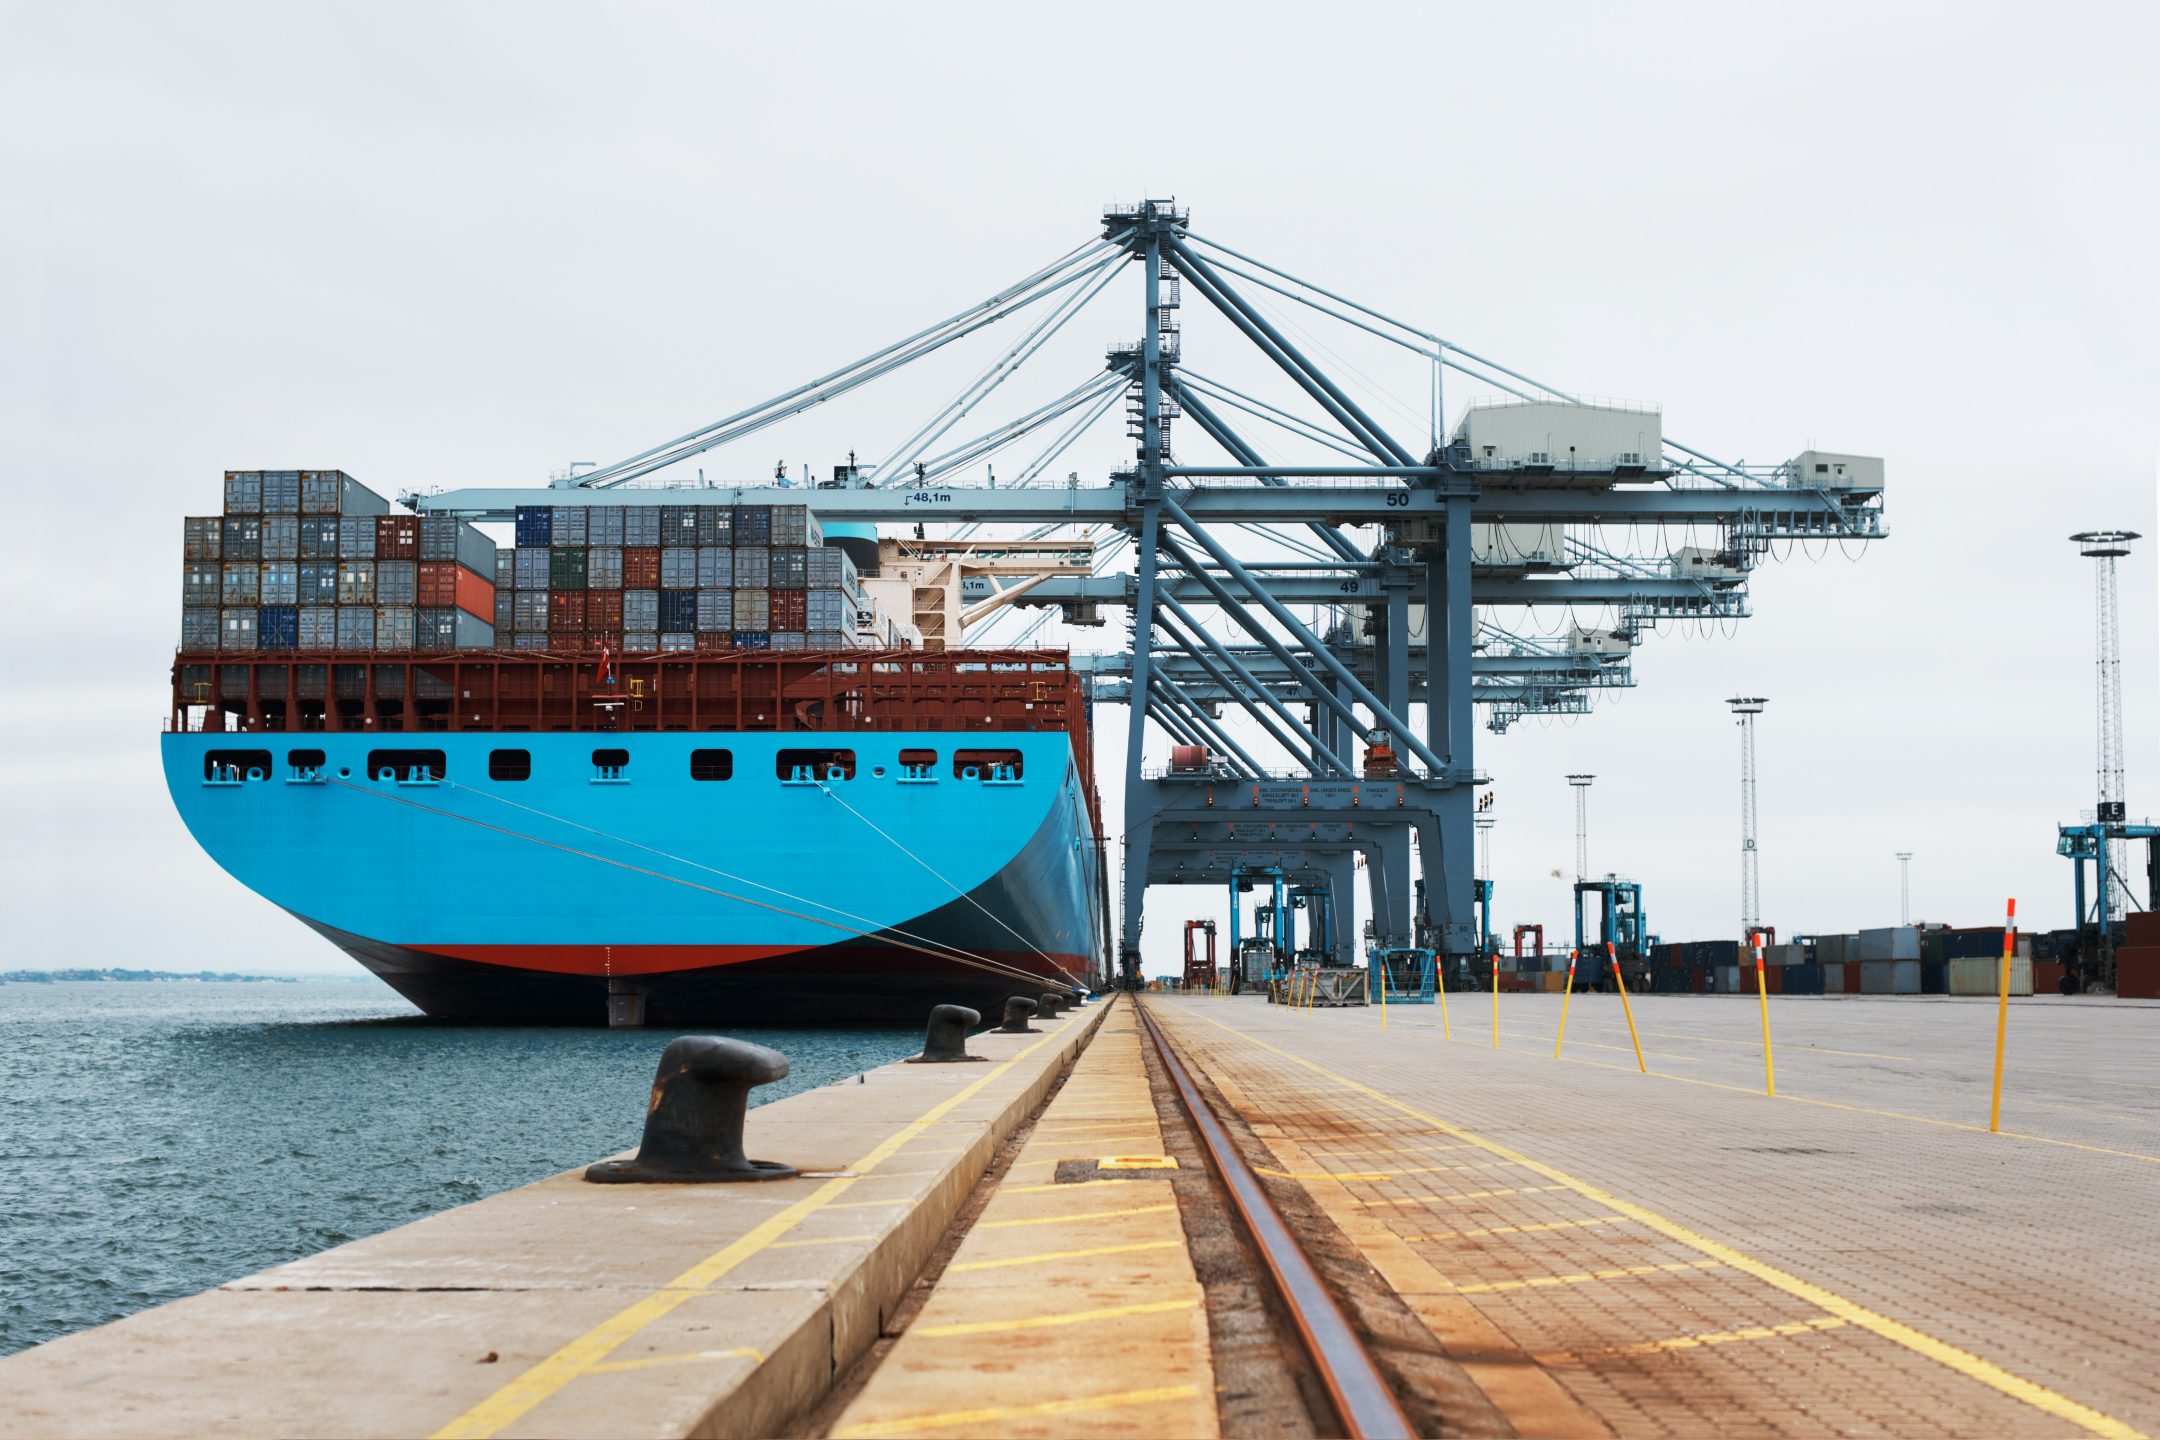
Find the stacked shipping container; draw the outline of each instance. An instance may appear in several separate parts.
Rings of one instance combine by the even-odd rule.
[[[184,520],[181,649],[188,653],[317,650],[388,651],[484,649],[495,646],[496,550],[476,528],[454,517],[393,514],[387,501],[339,470],[226,471],[223,515]]]
[[[849,555],[824,545],[822,527],[806,505],[679,504],[527,506],[516,512],[515,543],[498,561],[509,591],[496,597],[495,624],[512,649],[563,652],[609,649],[619,653],[737,649],[826,650],[889,643],[891,629],[862,590]]]

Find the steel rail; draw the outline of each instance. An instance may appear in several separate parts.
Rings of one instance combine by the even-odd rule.
[[[1144,1003],[1134,996],[1136,1010],[1249,1236],[1261,1256],[1323,1384],[1345,1434],[1353,1439],[1414,1436],[1416,1432],[1371,1355],[1235,1144],[1174,1053]]]

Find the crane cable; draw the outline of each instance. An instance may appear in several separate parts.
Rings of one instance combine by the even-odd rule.
[[[830,788],[826,782],[820,781],[817,787],[857,819],[914,861],[955,893],[1016,937],[1062,974],[1070,974],[1055,959],[1037,947],[1007,921],[984,906],[969,893],[964,891],[928,862],[858,811]]]
[[[469,794],[479,796],[572,828],[699,870],[867,925],[877,925],[871,919],[789,891],[569,819],[507,797],[446,780],[445,784]],[[1003,965],[989,957],[940,942],[895,926],[879,926],[879,933],[899,935],[989,965]]]
[[[326,779],[326,783],[494,832],[599,863],[851,934],[855,936],[1013,978],[1040,984],[1042,976],[1019,968],[923,945],[885,939],[880,935],[736,894],[526,834],[403,797],[390,795],[342,779]]]

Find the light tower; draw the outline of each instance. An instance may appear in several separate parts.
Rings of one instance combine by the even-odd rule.
[[[1909,862],[1913,857],[1913,852],[1895,852],[1900,864],[1900,926],[1910,926],[1910,915]]]
[[[2129,543],[2141,536],[2121,529],[2080,532],[2069,538],[2079,545],[2081,556],[2096,560],[2096,688],[2097,704],[2096,819],[2102,826],[2118,825],[2126,820],[2116,561],[2129,553]],[[2122,914],[2121,892],[2125,853],[2121,839],[2105,839],[2099,916],[2104,951],[2109,928]]]
[[[1588,879],[1587,852],[1587,792],[1595,777],[1591,774],[1569,774],[1566,779],[1575,792],[1576,836],[1575,879],[1579,883]]]
[[[1744,945],[1760,925],[1759,859],[1757,839],[1757,816],[1754,720],[1765,708],[1767,701],[1764,697],[1733,697],[1728,700],[1741,731],[1742,767],[1741,799],[1742,813],[1742,921],[1740,937]]]

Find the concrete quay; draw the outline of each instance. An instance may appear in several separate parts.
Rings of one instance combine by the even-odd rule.
[[[1109,1010],[1100,1004],[1035,1024],[1041,1034],[973,1036],[969,1049],[988,1063],[889,1066],[749,1111],[748,1152],[797,1165],[801,1178],[741,1186],[591,1185],[578,1169],[0,1360],[0,1436],[222,1436],[769,1435],[816,1402],[877,1337],[1004,1139],[1029,1121]],[[635,1095],[595,1099],[634,1108]]]
[[[1420,1434],[1550,1436],[2110,1436],[2160,1433],[2160,1212],[2160,1007],[2091,1006],[2045,998],[2011,1005],[2002,1131],[1987,1128],[1994,1005],[1909,998],[1772,999],[1777,1095],[1765,1095],[1759,1008],[1748,998],[1635,996],[1631,1033],[1617,995],[1574,995],[1557,1059],[1560,996],[1457,994],[1442,1006],[1300,1011],[1251,997],[1122,996],[1016,1036],[974,1036],[985,1065],[893,1066],[750,1112],[751,1152],[820,1171],[781,1183],[710,1187],[588,1186],[573,1172],[0,1361],[0,1436],[334,1435],[1205,1436],[1295,1437],[1338,1433],[1201,1155],[1139,1019],[1144,1005],[1353,1323]]]

